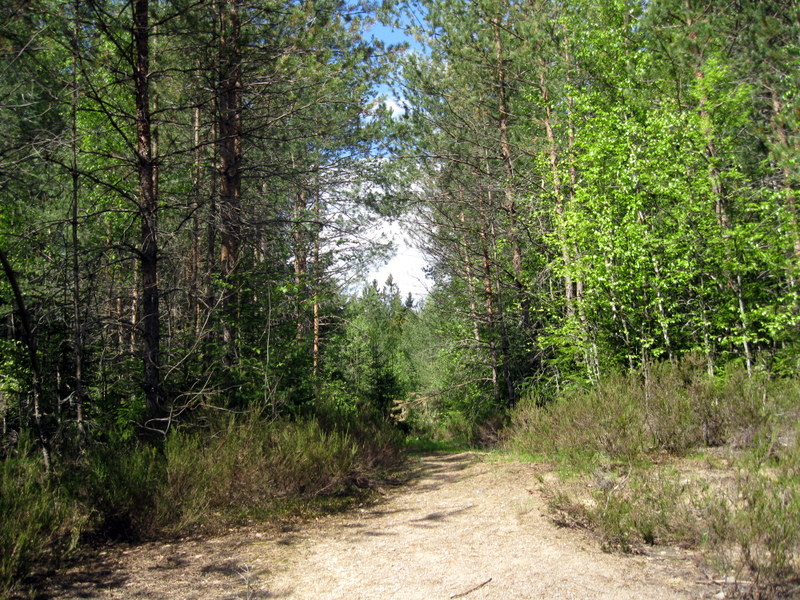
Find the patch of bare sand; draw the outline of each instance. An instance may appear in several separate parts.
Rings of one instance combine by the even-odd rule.
[[[546,505],[536,487],[536,465],[497,461],[476,453],[430,455],[422,459],[411,482],[393,491],[375,506],[301,526],[297,531],[267,533],[250,530],[208,539],[189,540],[176,544],[154,544],[109,550],[100,560],[73,570],[49,589],[47,598],[150,598],[200,600],[280,598],[303,600],[430,600],[462,597],[471,600],[500,599],[661,599],[709,597],[715,591],[697,583],[702,577],[692,554],[673,549],[650,556],[627,556],[604,553],[585,532],[556,527],[546,514]]]

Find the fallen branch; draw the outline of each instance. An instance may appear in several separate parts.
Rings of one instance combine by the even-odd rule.
[[[462,593],[455,594],[450,596],[450,599],[452,599],[464,597],[473,592],[483,587],[492,581],[492,578],[490,578],[485,581],[474,587]]]
[[[710,578],[706,579],[701,579],[694,581],[699,584],[712,585],[732,585],[751,586],[755,585],[755,582],[749,581],[738,580],[731,578],[715,579]]]

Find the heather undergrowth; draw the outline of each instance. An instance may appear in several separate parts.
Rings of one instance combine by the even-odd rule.
[[[38,458],[16,457],[0,461],[0,550],[0,596],[17,586],[18,581],[36,566],[44,562],[57,563],[60,558],[76,547],[80,533],[86,525],[88,516],[86,509],[78,504],[55,482],[47,476]]]
[[[509,450],[551,462],[562,477],[545,489],[557,521],[593,530],[608,549],[637,551],[650,545],[669,544],[702,548],[710,564],[737,582],[747,582],[738,592],[765,597],[783,595],[790,584],[800,578],[800,486],[800,382],[793,379],[773,379],[763,374],[751,376],[734,369],[713,379],[692,359],[677,365],[666,363],[651,366],[649,370],[612,376],[593,387],[572,390],[545,404],[531,397],[516,409],[507,442]]]
[[[56,566],[84,541],[102,539],[139,540],[201,532],[212,532],[222,528],[270,520],[348,505],[348,498],[360,498],[381,473],[400,463],[401,436],[391,427],[374,423],[357,426],[324,428],[315,420],[269,422],[252,415],[233,417],[213,425],[184,426],[169,433],[160,445],[134,440],[109,440],[86,449],[83,459],[59,466],[48,475],[37,458],[29,458],[25,452],[0,463],[0,598],[25,591],[29,575]]]

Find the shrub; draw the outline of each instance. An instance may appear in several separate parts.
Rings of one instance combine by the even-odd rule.
[[[232,419],[225,428],[215,431],[177,431],[169,436],[164,447],[165,476],[159,489],[158,510],[163,528],[178,531],[199,527],[210,528],[269,512],[276,500],[288,498],[306,500],[320,496],[349,493],[366,484],[375,470],[396,460],[400,443],[389,427],[367,426],[352,433],[335,430],[327,431],[315,420],[267,423],[253,418],[241,420]]]
[[[567,391],[555,401],[541,406],[535,399],[527,399],[520,404],[512,418],[511,445],[515,450],[534,455],[561,456],[578,455],[582,456],[605,456],[615,459],[631,459],[639,455],[646,447],[645,416],[627,377],[618,375],[607,379],[591,389],[574,389]]]
[[[790,446],[776,451],[773,440],[764,440],[740,459],[733,494],[729,497],[712,496],[705,499],[705,512],[709,526],[707,545],[717,562],[724,568],[738,572],[749,571],[761,588],[769,588],[800,577],[800,443],[795,439]]]
[[[700,446],[716,446],[729,443],[743,447],[749,446],[755,438],[771,431],[773,416],[782,411],[796,412],[800,397],[800,383],[794,380],[772,380],[763,374],[750,377],[741,370],[733,369],[719,378],[708,377],[702,362],[690,356],[676,365],[667,362],[652,364],[642,371],[612,375],[589,389],[579,388],[565,391],[553,401],[543,404],[531,397],[521,402],[513,416],[509,443],[515,450],[534,455],[565,456],[572,454],[605,456],[613,460],[631,461],[646,453],[661,452],[680,455]]]
[[[589,512],[592,520],[599,525],[606,547],[617,547],[627,550],[639,543],[653,544],[666,543],[694,544],[699,540],[699,522],[693,511],[689,490],[680,484],[677,477],[668,473],[634,469],[625,480],[616,485],[601,486],[595,493],[596,504]]]
[[[278,495],[296,495],[306,497],[312,497],[325,493],[338,493],[347,489],[357,478],[357,462],[358,448],[350,435],[336,431],[324,432],[315,420],[292,424],[288,424],[275,431],[267,448],[269,468],[267,472],[273,492]]]
[[[154,447],[135,441],[114,441],[91,449],[84,467],[78,471],[68,483],[76,497],[92,510],[96,530],[113,539],[137,539],[149,536],[159,529],[161,519],[156,508],[161,484],[164,477],[164,456]]]
[[[559,482],[552,504],[560,520],[595,530],[607,547],[628,550],[642,543],[674,542],[698,545],[704,540],[708,554],[723,569],[756,581],[753,591],[766,597],[783,594],[787,581],[800,581],[800,425],[800,381],[792,379],[772,379],[764,374],[749,375],[733,367],[715,379],[706,374],[702,362],[690,357],[676,365],[665,363],[650,366],[646,371],[612,376],[590,389],[573,389],[543,406],[530,398],[516,409],[509,444],[517,451],[557,459],[575,471],[594,472],[599,479],[590,498],[586,498],[585,480],[567,494],[568,482]],[[662,460],[665,453],[680,456],[697,447],[728,444],[726,463],[730,463],[724,476],[697,473],[687,462]],[[665,465],[686,468],[685,476],[680,478]],[[658,454],[658,466],[648,464],[647,458]],[[614,469],[629,473],[623,477],[614,476]]]
[[[257,413],[235,416],[222,423],[204,420],[202,426],[186,425],[173,431],[157,446],[120,435],[89,447],[79,461],[61,466],[65,472],[47,477],[39,459],[9,456],[0,462],[0,597],[37,565],[55,563],[74,547],[83,533],[119,539],[136,540],[200,529],[208,530],[253,519],[269,518],[285,506],[301,508],[303,503],[320,497],[356,493],[370,482],[377,471],[396,464],[403,441],[397,429],[377,420],[350,421],[341,413],[324,428],[316,418],[297,421],[266,421]]]
[[[55,481],[46,475],[39,460],[22,457],[13,457],[0,462],[0,550],[0,593],[12,589],[22,577],[30,572],[34,566],[56,562],[67,552],[74,548],[86,521],[85,512],[60,489]]]

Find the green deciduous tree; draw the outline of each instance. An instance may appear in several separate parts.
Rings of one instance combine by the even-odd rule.
[[[635,367],[654,360],[676,360],[688,351],[704,355],[709,372],[731,360],[741,360],[749,371],[784,347],[796,328],[793,266],[795,243],[793,140],[795,124],[790,116],[796,85],[786,65],[795,63],[794,25],[784,16],[797,9],[777,3],[723,2],[583,2],[489,2],[425,6],[427,54],[412,56],[406,64],[408,95],[415,110],[405,118],[409,156],[424,156],[427,168],[420,177],[423,230],[439,287],[452,295],[473,345],[496,381],[512,382],[501,395],[513,400],[519,388],[584,379],[594,381],[611,369]]]

